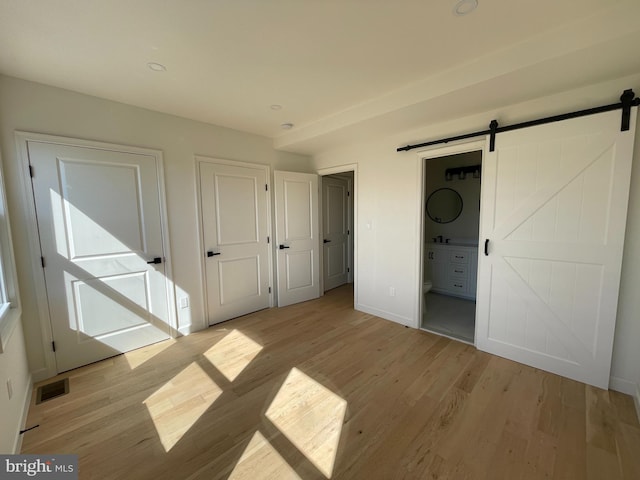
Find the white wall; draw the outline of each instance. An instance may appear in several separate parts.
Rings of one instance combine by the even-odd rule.
[[[358,163],[358,183],[356,190],[359,220],[356,226],[357,255],[356,262],[358,308],[407,325],[418,326],[418,319],[420,247],[419,243],[420,205],[420,156],[414,152],[396,153],[396,148],[415,141],[424,141],[479,130],[486,129],[490,120],[496,118],[504,125],[601,104],[589,105],[589,98],[609,98],[608,103],[614,103],[625,88],[633,88],[640,93],[640,74],[578,89],[552,96],[418,129],[385,138],[372,137],[371,141],[342,147],[314,155],[313,164],[316,169]],[[636,144],[620,297],[611,375],[612,387],[630,394],[635,393],[640,377],[640,325],[637,314],[640,310],[640,298],[637,294],[637,287],[640,283],[640,134],[637,134]],[[395,287],[396,297],[389,295],[389,286]]]
[[[26,410],[26,406],[29,399],[31,382],[24,343],[22,326],[20,321],[15,328],[4,352],[0,353],[0,454],[15,453],[19,440],[19,430],[23,427],[22,423]],[[13,391],[12,399],[8,399],[7,380],[11,380]]]
[[[163,151],[173,278],[178,290],[178,296],[189,295],[191,308],[178,311],[181,331],[204,328],[204,304],[198,234],[195,161],[194,154],[270,165],[274,169],[309,172],[309,157],[274,150],[270,139],[225,128],[210,125],[9,77],[0,76],[0,143],[4,160],[7,193],[23,308],[23,320],[29,364],[35,379],[46,377],[48,351],[43,346],[43,338],[38,320],[32,273],[32,258],[27,249],[27,231],[24,220],[24,194],[19,173],[20,163],[15,150],[14,131],[19,130],[151,148]]]

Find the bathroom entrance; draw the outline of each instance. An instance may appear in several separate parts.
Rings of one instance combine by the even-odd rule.
[[[476,150],[423,159],[424,184],[423,255],[423,283],[421,329],[473,344],[475,340],[475,326],[480,204],[482,165],[482,150]]]

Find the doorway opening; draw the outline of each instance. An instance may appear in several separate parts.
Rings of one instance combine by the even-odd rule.
[[[322,271],[323,293],[341,287],[354,291],[354,287],[356,275],[355,268],[355,228],[355,187],[356,171],[351,165],[346,167],[321,171],[321,205]]]
[[[424,159],[424,206],[422,255],[423,259],[421,329],[473,344],[475,340],[475,322],[480,206],[482,150],[461,153]]]

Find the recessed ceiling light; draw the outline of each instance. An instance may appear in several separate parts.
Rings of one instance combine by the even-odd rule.
[[[274,104],[269,107],[273,110],[280,110],[282,109],[282,105],[276,104]]]
[[[165,66],[159,63],[154,62],[150,62],[148,63],[147,64],[148,68],[152,70],[152,71],[159,72],[165,71],[167,70]]]
[[[454,7],[453,10],[454,15],[459,16],[463,16],[468,14],[472,12],[477,8],[478,4],[478,0],[459,0]]]
[[[292,129],[294,126],[294,124],[290,123],[283,123],[282,125],[281,123],[281,128],[287,130]]]

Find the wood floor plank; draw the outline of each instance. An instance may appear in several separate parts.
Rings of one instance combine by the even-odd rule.
[[[595,387],[588,386],[586,389],[587,441],[588,445],[598,448],[610,453],[615,454],[616,450],[615,427],[616,429],[615,410],[609,399],[609,392]]]
[[[618,425],[616,432],[617,457],[620,465],[622,476],[625,480],[640,479],[640,464],[637,460],[638,455],[640,455],[640,428],[636,426],[632,426],[626,423],[621,421]]]
[[[580,411],[570,407],[563,406],[561,415],[562,421],[558,436],[558,446],[553,471],[553,479],[557,480],[586,478],[587,458],[586,448],[587,444],[586,439],[586,415],[584,411]]]
[[[475,350],[472,346],[399,325],[353,309],[353,291],[350,285],[332,290],[318,300],[279,309],[266,309],[187,336],[150,346],[63,374],[57,378],[69,377],[71,393],[38,405],[32,401],[26,426],[41,424],[24,434],[23,453],[78,453],[81,479],[220,479],[341,479],[457,479],[635,479],[640,478],[640,429],[631,397],[603,391]]]

